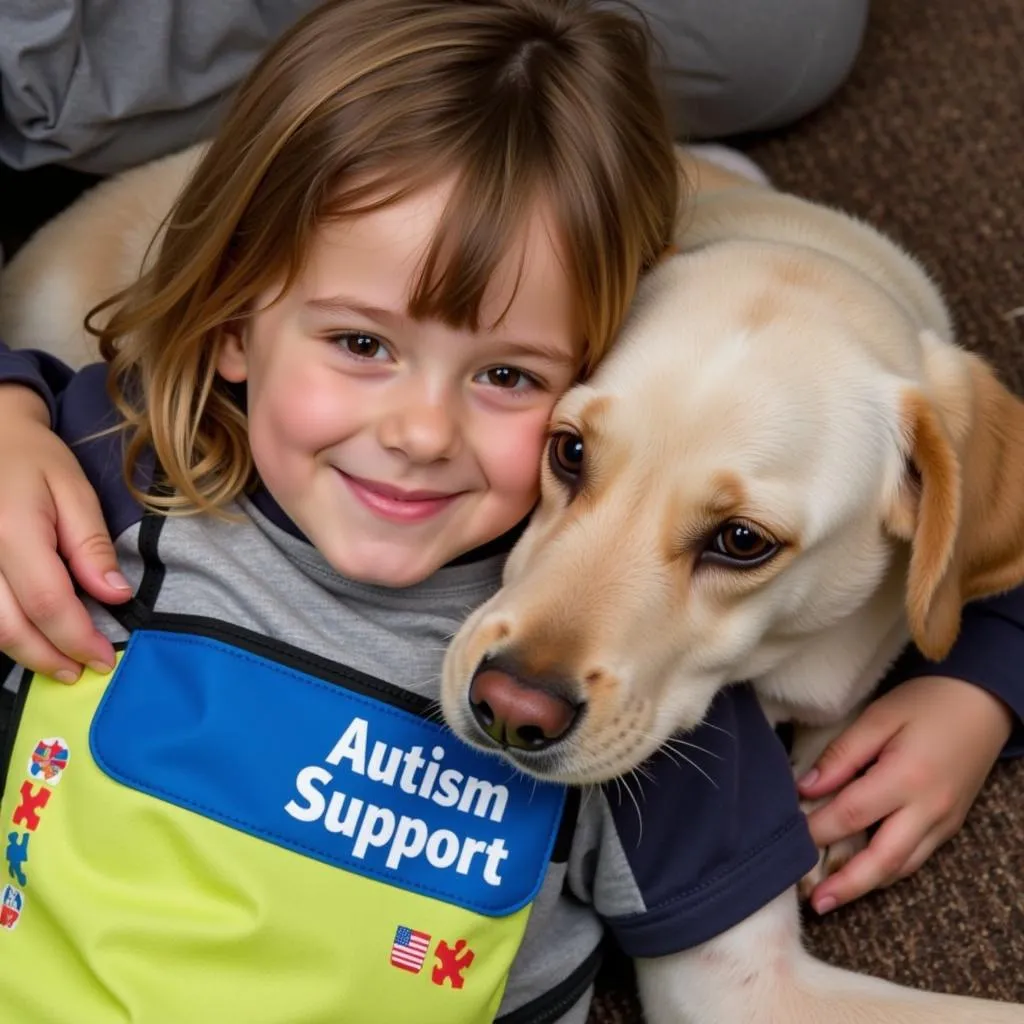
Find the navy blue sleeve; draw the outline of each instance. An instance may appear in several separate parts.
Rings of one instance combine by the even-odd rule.
[[[88,480],[97,492],[107,527],[114,539],[140,518],[143,510],[128,488],[124,473],[125,432],[117,428],[122,419],[110,398],[107,386],[108,366],[101,363],[88,366],[74,374],[58,397],[55,430],[74,452]],[[134,481],[141,491],[147,490],[152,480],[153,460],[149,456],[141,461]]]
[[[60,360],[44,352],[32,350],[11,350],[0,341],[0,383],[19,384],[35,390],[46,403],[52,424],[56,418],[56,399],[73,376],[75,372]]]
[[[107,364],[97,363],[76,372],[58,359],[45,353],[31,350],[11,350],[0,341],[0,383],[22,384],[35,390],[47,403],[53,429],[74,451],[88,479],[98,494],[108,528],[114,538],[139,518],[142,511],[125,484],[123,473],[123,432],[109,429],[119,423],[119,416],[110,399],[107,389]],[[142,468],[137,482],[145,490],[152,475],[151,461]]]
[[[1015,718],[1013,733],[1003,751],[1002,757],[1024,756],[1024,586],[999,596],[970,603],[964,609],[960,634],[948,656],[940,662],[929,661],[914,646],[905,651],[883,685],[885,691],[915,676],[938,675],[960,679],[979,686],[1000,699],[1009,707]]]
[[[123,474],[124,433],[113,429],[119,422],[119,415],[112,403],[107,388],[108,366],[103,363],[92,364],[76,372],[58,359],[45,353],[32,350],[12,350],[0,341],[0,383],[22,384],[34,389],[47,403],[53,428],[74,451],[88,479],[98,493],[106,522],[114,538],[139,518],[140,508],[128,489]],[[136,482],[142,490],[147,489],[152,477],[152,458],[141,465]]]
[[[661,957],[702,943],[738,924],[802,878],[817,862],[817,853],[801,810],[785,748],[769,725],[751,688],[735,685],[718,694],[703,725],[678,738],[653,757],[630,782],[636,803],[615,783],[604,789],[622,851],[644,907],[642,911],[604,919],[621,946],[630,956]]]

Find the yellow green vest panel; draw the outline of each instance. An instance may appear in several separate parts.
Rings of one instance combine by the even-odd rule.
[[[534,899],[545,875],[563,810],[564,791],[517,776],[503,761],[465,747],[437,722],[404,706],[375,682],[340,669],[329,682],[315,662],[285,664],[219,639],[162,628],[134,632],[112,678],[87,674],[74,688],[37,677],[27,691],[1,804],[7,877],[0,888],[0,996],[4,1021],[159,1024],[230,1019],[256,1024],[319,1024],[413,1020],[420,1024],[453,1024],[493,1020]]]

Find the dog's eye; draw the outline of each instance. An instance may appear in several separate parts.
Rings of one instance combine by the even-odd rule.
[[[720,527],[705,550],[702,557],[719,564],[741,568],[749,568],[765,563],[780,550],[781,545],[771,537],[743,522],[737,521],[729,521]]]
[[[582,476],[584,464],[584,443],[582,437],[570,431],[560,431],[551,437],[548,448],[549,465],[554,475],[564,483],[574,487],[578,485]]]

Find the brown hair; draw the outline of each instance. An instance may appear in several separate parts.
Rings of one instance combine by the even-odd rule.
[[[239,495],[253,476],[244,415],[215,369],[224,325],[244,319],[257,296],[283,279],[286,287],[297,277],[317,224],[377,208],[450,174],[455,182],[448,209],[423,264],[409,313],[474,328],[487,284],[540,196],[550,202],[565,245],[582,334],[581,373],[586,373],[605,352],[631,303],[639,276],[671,240],[681,188],[669,128],[651,76],[649,37],[638,18],[581,0],[331,0],[305,17],[271,48],[241,87],[223,125],[173,208],[152,265],[137,284],[112,300],[117,310],[99,334],[103,356],[111,363],[111,391],[130,431],[125,460],[129,482],[142,451],[153,449],[172,493],[141,498],[158,509],[216,510]]]

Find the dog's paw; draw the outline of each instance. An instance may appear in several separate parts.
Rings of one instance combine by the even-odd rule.
[[[800,900],[807,901],[817,885],[849,863],[851,859],[868,845],[868,835],[866,830],[846,837],[828,846],[819,849],[817,864],[797,883]],[[802,801],[801,806],[806,814],[830,800],[826,798],[816,801]]]

